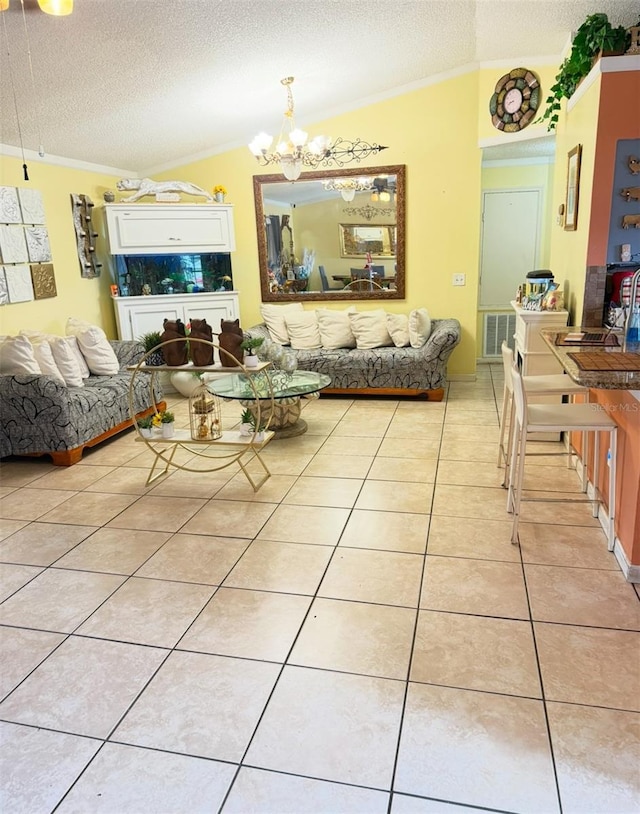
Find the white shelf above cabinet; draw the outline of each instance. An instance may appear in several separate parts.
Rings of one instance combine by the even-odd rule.
[[[105,209],[110,252],[115,255],[211,253],[235,251],[235,241],[232,205],[208,204],[106,204]]]

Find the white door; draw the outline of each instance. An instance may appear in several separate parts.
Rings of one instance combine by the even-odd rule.
[[[523,283],[527,273],[537,268],[540,240],[541,204],[542,197],[540,189],[487,191],[483,193],[483,203],[479,306],[487,308],[508,308],[510,301],[514,299],[519,284]]]

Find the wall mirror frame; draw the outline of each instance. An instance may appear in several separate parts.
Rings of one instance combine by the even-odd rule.
[[[333,301],[404,299],[406,267],[405,253],[406,165],[389,165],[320,171],[304,173],[294,182],[287,181],[282,174],[255,175],[253,179],[262,302]],[[378,208],[371,203],[371,189],[357,193],[352,203],[343,200],[340,192],[325,193],[324,197],[335,211],[335,222],[325,224],[327,235],[335,244],[335,250],[325,254],[315,249],[309,230],[302,230],[302,236],[296,236],[296,209],[302,211],[305,198],[314,201],[313,190],[323,190],[323,181],[354,178],[391,178],[396,206],[379,203],[380,214],[370,214]],[[368,287],[361,281],[350,288],[347,279],[350,266],[365,265],[361,258],[341,258],[340,243],[341,226],[351,219],[353,225],[362,225],[368,221],[362,214],[364,210],[371,219],[368,226],[395,226],[395,254],[384,257],[384,275],[381,281]],[[286,217],[287,229],[293,213],[293,231],[287,231],[287,242],[291,233],[291,255],[301,261],[304,249],[316,252],[313,272],[307,280],[292,280],[275,288],[273,273],[273,260],[270,266],[267,232],[267,216],[274,199],[286,200],[288,188],[292,201],[297,200],[288,210],[288,218],[284,207],[280,210]],[[324,267],[331,289],[322,291],[318,270],[319,265]],[[375,256],[372,265],[379,266],[382,260]],[[345,217],[344,210],[360,210]],[[391,211],[395,211],[395,224],[390,223],[393,217]],[[312,222],[320,223],[323,218],[317,218]]]

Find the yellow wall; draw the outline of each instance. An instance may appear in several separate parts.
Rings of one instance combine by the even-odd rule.
[[[480,151],[477,147],[477,73],[471,73],[377,103],[307,127],[311,134],[324,133],[333,137],[357,137],[387,145],[389,149],[376,158],[362,163],[362,167],[384,164],[407,164],[407,184],[406,301],[385,301],[387,311],[399,313],[425,305],[433,318],[457,317],[462,325],[462,342],[451,357],[449,373],[474,373],[476,354],[476,307],[479,239]],[[169,171],[156,177],[179,177],[209,188],[220,182],[229,190],[228,201],[234,204],[237,250],[232,257],[235,287],[240,291],[241,324],[248,327],[260,321],[260,294],[252,178],[260,170],[248,148],[244,147]],[[466,287],[452,287],[451,278],[456,271],[467,274]],[[379,303],[359,302],[360,309],[379,307]]]
[[[553,211],[557,213],[558,205],[565,203],[568,152],[578,144],[582,144],[582,158],[580,178],[577,231],[566,231],[554,221],[551,233],[551,264],[556,280],[565,291],[566,306],[570,312],[570,324],[580,325],[585,284],[585,273],[590,221],[590,205],[592,193],[601,80],[599,75],[595,82],[588,88],[583,96],[568,114],[559,117],[556,139],[556,167],[553,189]],[[563,104],[563,113],[567,110]]]
[[[110,337],[116,337],[115,321],[110,295],[111,278],[101,208],[103,192],[107,189],[115,189],[116,177],[51,165],[34,160],[28,161],[30,181],[23,181],[22,160],[0,155],[0,183],[5,186],[26,187],[40,191],[43,196],[58,297],[35,301],[5,305],[0,310],[0,333],[14,334],[23,329],[38,329],[43,331],[64,334],[67,317],[74,316],[101,325]],[[94,222],[100,235],[96,245],[100,261],[104,264],[100,278],[86,279],[81,277],[70,197],[71,193],[88,195],[95,204]]]

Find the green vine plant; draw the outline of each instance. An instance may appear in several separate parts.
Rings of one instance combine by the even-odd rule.
[[[572,43],[571,52],[563,62],[553,84],[550,89],[550,94],[546,100],[547,106],[543,115],[536,122],[548,121],[548,131],[553,131],[556,127],[563,98],[570,99],[580,82],[590,71],[595,57],[600,53],[620,53],[624,51],[628,35],[624,26],[612,27],[605,13],[597,13],[588,16],[578,29]]]

